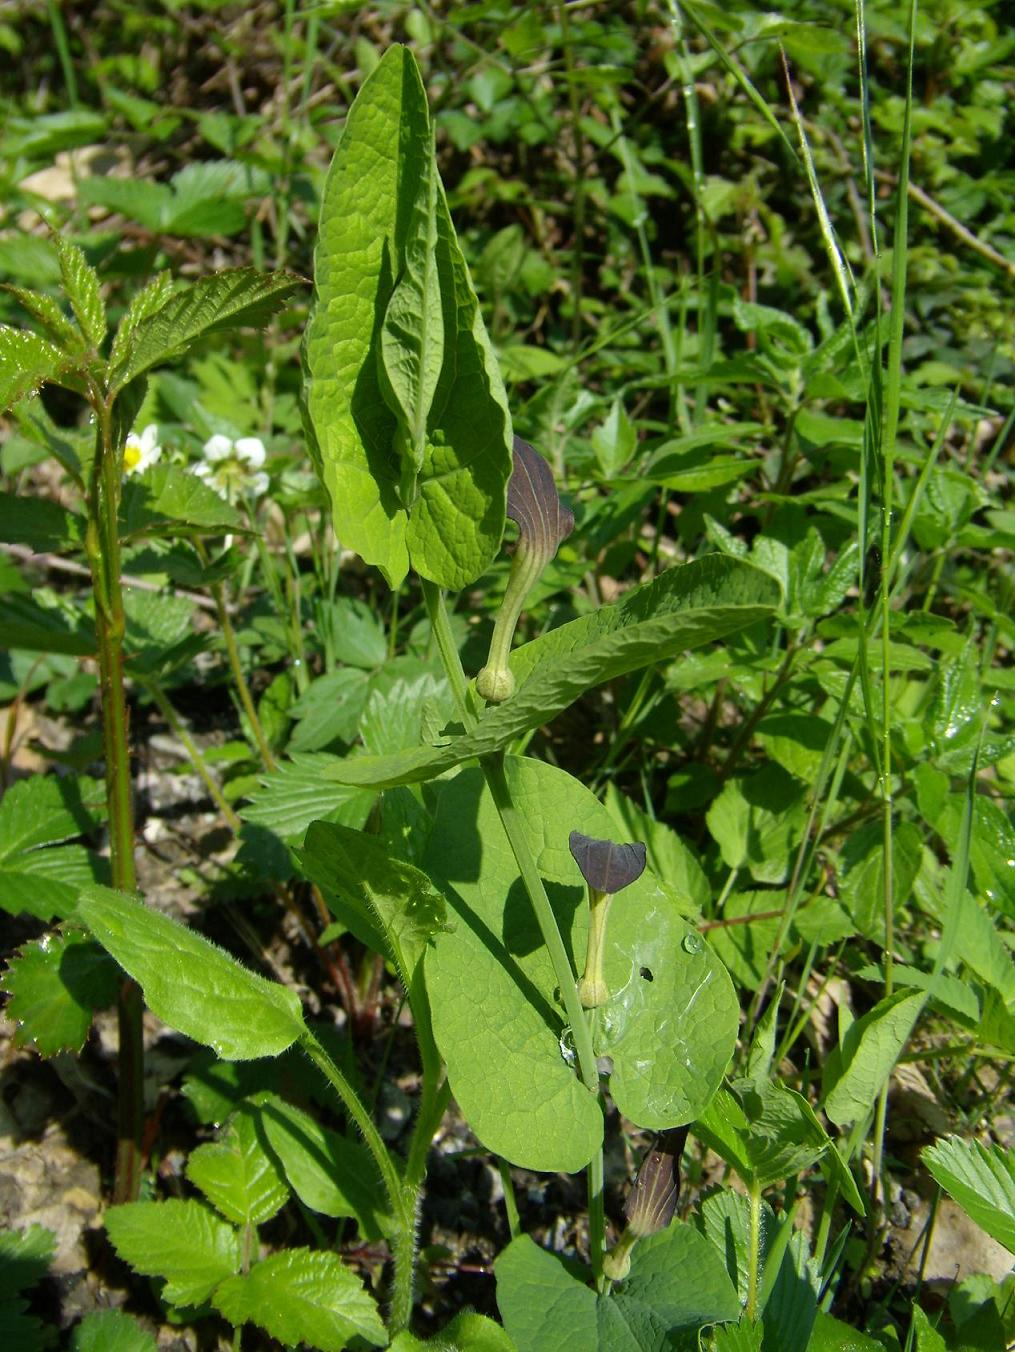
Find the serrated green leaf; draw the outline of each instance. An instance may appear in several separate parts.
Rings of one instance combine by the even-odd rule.
[[[423,866],[445,894],[452,930],[437,934],[424,959],[434,1030],[458,1104],[483,1144],[522,1167],[573,1171],[583,1166],[601,1141],[602,1121],[597,1103],[577,1078],[562,1045],[565,1017],[554,996],[557,981],[494,804],[478,771],[465,771],[443,789]],[[620,1111],[640,1125],[660,1129],[683,1124],[700,1112],[718,1085],[736,1042],[737,1004],[729,979],[707,944],[689,930],[679,911],[647,873],[614,900],[607,932],[604,973],[613,998],[598,1012],[593,1027],[596,1052],[612,1057],[611,1093]],[[567,845],[570,829],[604,839],[617,831],[607,812],[587,790],[564,772],[534,761],[507,758],[506,770],[514,801],[577,972],[583,966],[588,918],[584,883]]]
[[[120,534],[125,541],[137,536],[166,535],[174,539],[183,534],[226,534],[246,531],[246,523],[237,510],[197,476],[182,467],[170,465],[155,465],[143,474],[129,478],[125,483],[121,503]]]
[[[169,272],[165,271],[158,274],[135,294],[122,317],[113,340],[110,355],[110,367],[116,367],[122,364],[127,356],[131,337],[140,323],[156,313],[168,300],[173,290],[173,281]]]
[[[54,236],[60,263],[61,276],[65,293],[70,302],[82,332],[92,348],[98,349],[105,338],[107,327],[105,307],[101,294],[98,275],[88,262],[81,248],[57,232]]]
[[[213,1303],[234,1326],[254,1321],[280,1342],[293,1345],[304,1343],[327,1352],[341,1352],[351,1338],[357,1336],[373,1346],[386,1346],[388,1338],[375,1303],[358,1276],[333,1253],[293,1248],[257,1263],[248,1275],[228,1278],[214,1294]]]
[[[275,1215],[288,1199],[289,1190],[276,1159],[263,1146],[258,1134],[256,1113],[249,1106],[241,1104],[215,1142],[204,1143],[191,1152],[186,1167],[187,1176],[226,1219],[238,1225],[261,1225]]]
[[[355,738],[358,725],[370,692],[370,677],[366,671],[354,667],[340,669],[318,677],[289,709],[290,716],[298,721],[288,743],[290,752],[310,752],[323,749],[336,741],[351,743]]]
[[[172,203],[172,191],[167,185],[139,178],[119,178],[111,176],[92,175],[82,180],[78,189],[81,202],[91,206],[101,206],[138,222],[153,233],[161,230]]]
[[[46,499],[4,492],[0,496],[0,541],[26,545],[36,552],[53,551],[79,544],[82,536],[82,518],[69,511],[57,503]]]
[[[82,334],[65,314],[58,303],[48,294],[4,283],[2,289],[15,297],[18,301],[47,331],[46,336],[62,349],[70,353],[80,353],[84,346]]]
[[[12,784],[0,801],[0,861],[10,862],[18,855],[44,845],[57,844],[91,831],[104,814],[104,790],[99,781],[77,776],[38,775]]]
[[[201,278],[186,288],[173,294],[161,307],[137,324],[122,359],[110,368],[111,392],[118,392],[143,373],[182,354],[199,338],[226,329],[243,326],[261,326],[279,309],[291,293],[302,284],[302,278],[287,272],[261,273],[252,268],[236,268]]]
[[[235,1228],[215,1215],[209,1207],[196,1200],[173,1200],[162,1202],[136,1202],[111,1207],[105,1212],[104,1223],[112,1244],[120,1258],[141,1274],[165,1279],[164,1297],[171,1305],[199,1305],[209,1298],[221,1283],[239,1270],[242,1259],[241,1234]]]
[[[340,760],[321,772],[344,783],[385,787],[425,781],[464,761],[493,753],[528,731],[547,722],[596,685],[740,630],[771,614],[778,600],[778,588],[764,573],[738,561],[715,555],[667,571],[653,582],[633,590],[619,602],[557,628],[515,651],[510,661],[517,688],[512,698],[484,712],[474,732],[437,746],[424,746],[386,757],[358,757]]]
[[[511,465],[506,401],[440,184],[436,182],[437,263],[444,335],[444,362],[435,385],[429,360],[427,376],[417,390],[422,402],[433,387],[415,500],[402,501],[402,458],[396,443],[398,420],[385,402],[379,368],[383,324],[396,284],[406,276],[407,229],[413,206],[427,192],[426,175],[434,170],[427,102],[413,56],[403,47],[390,48],[363,86],[353,106],[326,181],[315,261],[316,301],[306,339],[307,406],[316,441],[315,453],[330,498],[338,537],[380,568],[392,586],[404,577],[409,565],[441,585],[459,589],[480,575],[498,547],[503,529],[506,491]],[[422,285],[435,332],[433,278]],[[405,305],[396,300],[396,316],[410,317]]]
[[[364,1145],[319,1123],[303,1111],[274,1094],[265,1092],[254,1095],[251,1101],[258,1107],[260,1126],[292,1189],[309,1210],[331,1217],[354,1216],[365,1238],[374,1239],[388,1230],[386,1197],[379,1173],[370,1153]]]
[[[19,1045],[33,1044],[43,1056],[51,1056],[62,1050],[79,1051],[88,1032],[95,1010],[109,1005],[114,1001],[119,983],[117,970],[101,947],[78,931],[45,936],[39,943],[25,946],[11,962],[2,979],[3,988],[11,997],[7,1007],[8,1014],[16,1023],[15,1041]]]
[[[24,1289],[33,1285],[44,1277],[55,1254],[57,1242],[56,1235],[49,1229],[39,1224],[34,1223],[19,1229],[6,1229],[0,1233],[0,1299],[9,1299]]]
[[[437,1334],[435,1340],[424,1340],[404,1329],[394,1337],[390,1345],[390,1352],[426,1352],[427,1347],[433,1352],[517,1352],[516,1346],[502,1327],[489,1318],[466,1310],[459,1314]]]
[[[93,886],[83,890],[77,913],[98,940],[143,988],[147,1005],[166,1023],[216,1051],[225,1060],[244,1060],[281,1053],[299,1037],[304,1027],[300,1002],[296,993],[256,975],[206,939],[133,898],[104,887]]]
[[[78,891],[76,887],[50,878],[42,878],[25,869],[0,868],[0,908],[12,915],[29,914],[40,920],[47,921],[67,918],[73,911],[77,902]]]
[[[59,605],[43,606],[35,596],[9,594],[0,601],[0,632],[4,646],[12,649],[77,656],[95,655],[97,644],[93,622],[89,616],[76,613],[71,617]]]
[[[0,324],[0,411],[6,410],[18,401],[37,392],[45,382],[58,382],[61,376],[76,364],[77,358],[64,352],[48,339],[37,334]]]
[[[838,1126],[850,1125],[870,1111],[903,1050],[928,996],[923,992],[914,993],[902,991],[885,998],[860,1019],[851,1024],[842,1041],[839,1065],[833,1060],[826,1068],[837,1077],[823,1105],[828,1118]]]
[[[262,778],[261,787],[252,794],[241,814],[244,820],[266,827],[286,841],[302,838],[310,822],[323,819],[340,821],[357,829],[366,822],[375,794],[339,783],[327,772],[332,765],[341,763],[337,757],[313,754],[298,754],[272,774]]]
[[[48,114],[33,113],[25,117],[9,117],[5,123],[5,156],[23,156],[27,158],[51,161],[61,150],[101,142],[109,130],[109,124],[104,114],[91,110],[80,109]]]
[[[1011,1252],[1015,1253],[1015,1150],[996,1144],[986,1146],[978,1141],[965,1141],[957,1137],[948,1137],[923,1150],[920,1157],[934,1178],[980,1227]]]
[[[138,1324],[136,1320],[122,1311],[110,1309],[90,1312],[73,1331],[70,1344],[71,1352],[157,1352],[157,1345],[154,1336]]]

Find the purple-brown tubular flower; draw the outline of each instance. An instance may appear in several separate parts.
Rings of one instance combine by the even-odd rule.
[[[688,1126],[661,1132],[643,1160],[635,1183],[625,1203],[626,1228],[621,1238],[604,1260],[604,1272],[612,1280],[621,1280],[627,1276],[630,1268],[630,1251],[636,1241],[666,1228],[674,1216],[680,1185],[679,1162],[688,1134]]]
[[[518,524],[519,534],[505,595],[495,625],[487,662],[476,678],[476,690],[487,702],[500,703],[514,692],[514,678],[509,666],[511,644],[524,601],[549,561],[554,557],[561,542],[574,528],[573,514],[560,503],[550,466],[533,447],[515,436],[513,450],[513,469],[508,488],[507,515]]]
[[[589,887],[597,892],[615,894],[639,878],[646,867],[646,847],[643,843],[621,844],[602,839],[595,839],[575,830],[570,833],[569,840],[570,851]]]
[[[589,837],[576,830],[569,835],[569,848],[589,888],[590,915],[585,969],[578,986],[579,996],[584,1007],[591,1010],[606,1003],[610,995],[603,972],[606,922],[613,895],[638,879],[644,870],[646,862],[646,847],[643,843],[623,844]]]

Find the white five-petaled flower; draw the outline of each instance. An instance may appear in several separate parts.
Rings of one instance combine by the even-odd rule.
[[[158,461],[162,452],[161,446],[157,444],[158,432],[158,425],[148,424],[139,435],[134,432],[129,433],[126,438],[123,463],[125,473],[131,474],[142,473]]]
[[[244,494],[255,496],[263,495],[269,487],[269,477],[262,469],[266,454],[263,442],[257,437],[242,437],[234,440],[221,434],[214,434],[203,446],[204,461],[194,466],[194,472],[226,500],[232,501]]]

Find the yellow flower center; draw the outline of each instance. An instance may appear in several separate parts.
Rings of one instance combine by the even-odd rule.
[[[139,445],[127,443],[124,454],[124,466],[127,471],[134,469],[139,463],[141,459],[141,449]]]

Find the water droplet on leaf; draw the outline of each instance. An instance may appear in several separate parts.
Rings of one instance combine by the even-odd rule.
[[[702,948],[703,942],[700,936],[696,933],[692,931],[687,933],[682,940],[682,947],[684,951],[690,954],[696,954],[700,952]]]

